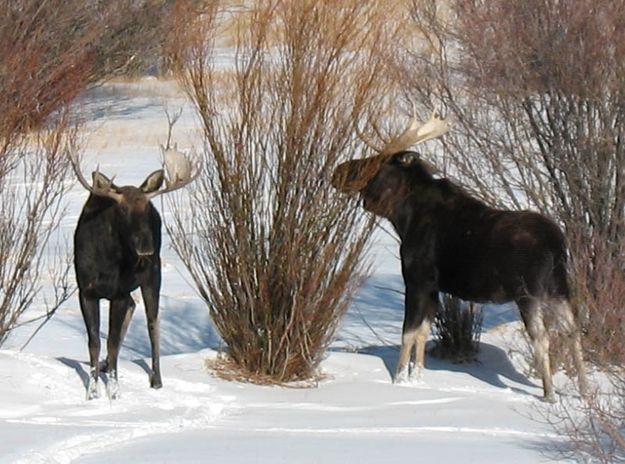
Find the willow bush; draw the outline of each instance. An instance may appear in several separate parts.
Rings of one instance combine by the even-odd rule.
[[[382,7],[373,3],[350,0],[342,2],[291,1],[258,1],[248,8],[233,10],[211,1],[206,9],[179,13],[185,24],[175,33],[171,53],[183,85],[194,104],[201,123],[204,148],[199,155],[205,171],[192,193],[189,208],[177,204],[174,222],[169,227],[175,249],[190,272],[234,363],[247,378],[281,382],[312,377],[363,274],[363,259],[372,226],[352,199],[337,193],[328,182],[335,165],[363,149],[355,134],[355,124],[378,112],[380,101],[388,97],[389,81],[385,69],[387,46],[393,38],[394,28],[384,21]],[[228,39],[235,41],[233,63],[216,60],[220,45],[220,27],[227,22]]]

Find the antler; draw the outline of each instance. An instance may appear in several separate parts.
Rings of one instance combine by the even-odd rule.
[[[166,144],[163,150],[169,150],[171,147],[171,140],[173,127],[177,122],[181,116],[184,109],[181,107],[171,116],[167,107],[165,107],[164,110],[167,119],[168,125],[168,131]],[[176,149],[176,147],[173,148]]]
[[[163,158],[163,168],[167,174],[166,187],[146,195],[151,199],[161,194],[171,192],[184,187],[195,180],[200,175],[201,168],[198,162],[193,166],[187,157],[181,152],[175,149],[170,149],[166,150],[162,150]]]
[[[380,150],[380,154],[385,155],[390,155],[406,149],[414,145],[422,143],[428,140],[442,136],[448,131],[447,119],[440,116],[435,109],[428,121],[420,126],[414,113],[412,122],[404,132],[394,139],[389,142]]]
[[[107,197],[119,202],[122,200],[122,195],[112,190],[112,181],[109,181],[107,187],[101,187],[94,182],[91,186],[83,175],[78,160],[75,147],[72,145],[68,150],[68,156],[73,169],[80,184],[88,191],[97,196]],[[95,178],[99,172],[97,168]]]
[[[416,115],[415,109],[413,104],[413,117],[409,126],[398,136],[386,142],[382,148],[376,147],[374,142],[356,127],[356,131],[359,138],[370,148],[382,155],[387,156],[404,150],[412,146],[444,135],[449,129],[446,118],[442,118],[439,114],[437,110],[433,111],[432,115],[428,121],[422,125],[419,125]],[[374,123],[373,128],[379,138],[383,139],[381,132]]]

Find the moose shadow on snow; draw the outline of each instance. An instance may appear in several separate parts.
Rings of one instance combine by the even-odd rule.
[[[520,393],[530,395],[531,393],[502,381],[505,379],[524,386],[540,388],[539,383],[534,383],[514,367],[505,351],[498,347],[488,343],[480,342],[480,348],[477,361],[463,363],[459,363],[446,359],[442,359],[431,355],[427,355],[425,368],[423,374],[424,378],[427,379],[428,371],[447,371],[467,374],[485,383],[498,388],[507,389]],[[380,358],[384,363],[391,377],[396,365],[399,354],[399,345],[390,346],[372,346],[361,348],[358,352],[372,355]],[[429,341],[426,349],[432,346],[433,342]]]
[[[196,352],[208,348],[217,350],[223,348],[223,343],[212,323],[204,303],[198,300],[181,300],[161,295],[160,313],[161,339],[161,355],[165,356]],[[149,374],[150,370],[149,363],[144,359],[150,357],[151,353],[150,343],[146,327],[146,320],[142,301],[139,297],[136,308],[120,351],[120,359],[133,362]],[[75,370],[86,388],[89,381],[89,367],[88,354],[85,350],[85,357],[78,360],[64,357],[55,358],[61,363]],[[100,308],[102,319],[100,335],[102,342],[101,360],[105,358],[108,327],[108,301],[101,299]],[[79,333],[84,333],[84,327],[81,320],[76,322],[75,328]]]
[[[346,341],[348,333],[353,338],[352,333],[370,333],[375,330],[375,336],[380,342],[371,343],[371,338],[367,337],[370,344],[356,349],[357,352],[380,357],[392,378],[399,355],[399,346],[395,343],[400,341],[404,310],[404,294],[403,283],[400,276],[378,274],[367,279],[357,293],[351,306],[343,318],[339,334],[338,341]],[[517,370],[511,362],[506,351],[494,345],[482,341],[476,362],[458,363],[428,355],[423,375],[426,380],[429,371],[442,370],[467,374],[489,385],[525,394],[532,394],[509,383],[530,387],[540,387]],[[518,311],[515,304],[504,305],[483,305],[483,320],[482,330],[484,331],[505,323],[519,320]],[[428,348],[435,342],[429,341]],[[354,341],[368,341],[362,338]]]

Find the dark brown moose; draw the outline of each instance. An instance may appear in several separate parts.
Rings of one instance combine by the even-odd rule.
[[[420,377],[424,362],[425,343],[439,303],[438,292],[444,292],[468,301],[501,303],[511,301],[516,302],[532,344],[537,366],[541,373],[545,399],[554,401],[554,394],[549,356],[549,333],[543,321],[543,311],[553,311],[559,329],[565,336],[576,367],[581,392],[587,387],[581,348],[580,332],[570,301],[570,292],[567,276],[567,253],[563,235],[555,223],[541,214],[527,211],[510,211],[495,209],[470,196],[449,180],[434,178],[432,168],[415,152],[406,150],[411,146],[442,135],[447,131],[446,121],[435,115],[421,128],[415,123],[398,137],[385,145],[376,156],[344,162],[335,169],[332,185],[342,192],[360,194],[365,209],[389,220],[401,239],[400,253],[405,289],[405,310],[400,351],[395,377],[398,382]],[[414,367],[410,370],[413,348],[415,360]]]
[[[90,193],[79,218],[74,238],[74,263],[79,292],[79,300],[88,335],[90,366],[89,382],[87,388],[87,399],[98,398],[98,375],[101,369],[107,372],[106,392],[110,399],[118,398],[117,362],[119,349],[135,307],[131,292],[140,286],[145,307],[152,357],[152,370],[150,376],[150,387],[162,388],[159,355],[159,296],[161,281],[160,247],[161,243],[161,217],[151,202],[155,196],[181,188],[193,181],[197,174],[170,182],[162,189],[165,177],[163,168],[149,175],[140,187],[128,186],[119,187],[98,171],[92,173],[92,186],[87,182],[81,171],[73,150],[70,157],[77,179]],[[100,320],[99,299],[110,300],[110,311],[106,361],[101,366],[98,360],[100,349]]]

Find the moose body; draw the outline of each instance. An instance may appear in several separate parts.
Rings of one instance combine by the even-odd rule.
[[[400,351],[395,380],[400,381],[419,376],[424,365],[425,343],[439,304],[438,292],[444,292],[468,301],[501,303],[511,301],[516,302],[532,343],[537,366],[541,373],[545,398],[552,401],[554,397],[549,358],[549,333],[543,321],[543,310],[554,311],[559,330],[567,337],[579,377],[580,388],[584,391],[586,386],[579,331],[571,304],[567,273],[567,252],[563,235],[555,223],[541,214],[525,211],[510,211],[495,209],[470,196],[448,179],[435,179],[430,168],[415,151],[386,151],[377,156],[345,162],[336,168],[332,182],[335,187],[344,192],[360,193],[365,209],[390,221],[401,239],[400,254],[405,291],[405,313]],[[414,347],[415,367],[410,372],[410,363]]]

